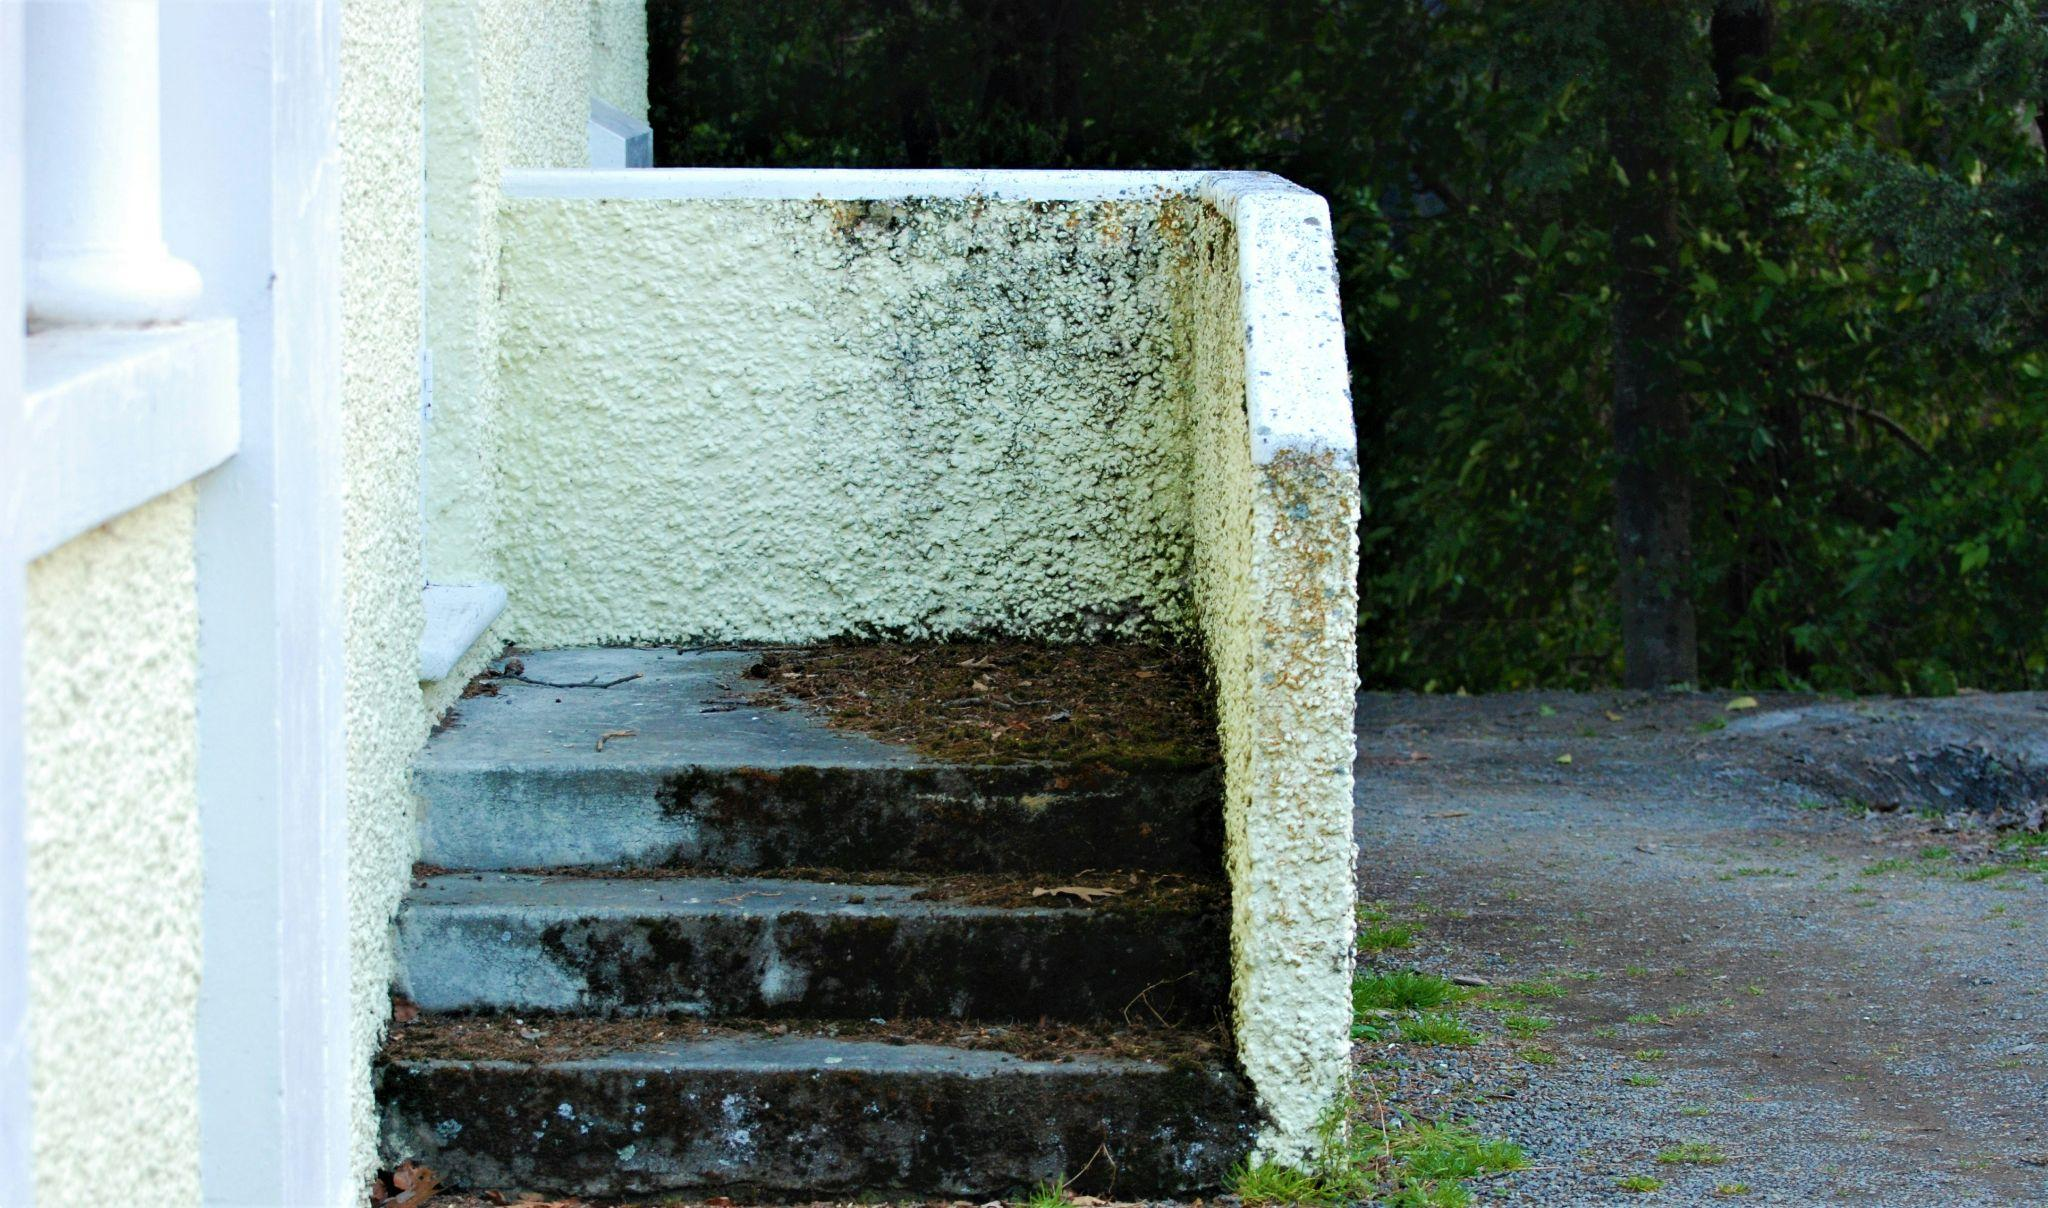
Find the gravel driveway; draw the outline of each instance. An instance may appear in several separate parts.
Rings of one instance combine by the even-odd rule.
[[[1533,1167],[1473,1184],[1484,1202],[1542,1204],[1683,1203],[2048,1204],[2048,848],[2013,845],[2048,767],[2048,696],[2022,695],[1844,703],[1786,696],[1729,706],[1731,695],[1539,694],[1474,697],[1361,696],[1357,803],[1361,899],[1371,920],[1412,941],[1362,956],[1362,965],[1485,978],[1489,1002],[1461,1013],[1484,1037],[1476,1046],[1440,1049],[1362,1040],[1355,1055],[1393,1113],[1473,1118],[1479,1130],[1520,1141]],[[1658,1190],[1623,1191],[1631,1177]]]

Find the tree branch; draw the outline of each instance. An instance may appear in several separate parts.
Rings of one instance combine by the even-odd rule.
[[[1820,402],[1852,416],[1868,420],[1889,433],[1918,456],[1931,464],[1940,464],[1932,452],[1909,432],[1900,422],[1880,411],[1822,391],[1803,389],[1797,392],[1800,397]]]

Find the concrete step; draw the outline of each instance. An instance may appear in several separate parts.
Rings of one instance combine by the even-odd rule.
[[[861,885],[794,880],[678,877],[619,879],[483,873],[436,875],[416,884],[398,916],[399,989],[427,1011],[515,1010],[593,1013],[865,1018],[908,1015],[997,1020],[1149,1018],[1172,1024],[1205,1024],[1222,1016],[1228,993],[1227,919],[1218,894],[1188,894],[1158,902],[1069,907],[997,907],[918,899],[919,884]]]
[[[492,869],[678,865],[741,872],[796,866],[873,870],[1051,873],[1109,867],[1217,875],[1221,866],[1221,776],[1214,765],[1159,767],[975,767],[929,762],[905,748],[825,726],[812,712],[750,704],[761,684],[744,676],[759,656],[749,651],[602,648],[541,651],[521,655],[525,680],[495,679],[496,694],[460,701],[454,724],[432,737],[415,769],[414,784],[424,804],[422,860],[442,867]]]
[[[480,1189],[534,1189],[558,1195],[611,1196],[703,1189],[760,1197],[850,1198],[855,1195],[1017,1198],[1036,1182],[1081,1174],[1073,1188],[1126,1198],[1184,1196],[1217,1189],[1252,1141],[1252,1120],[1240,1079],[1223,1066],[1094,1056],[1038,1061],[986,1050],[818,1037],[755,1035],[658,1043],[535,1064],[507,1060],[389,1059],[378,1070],[382,1150],[389,1165],[410,1157],[432,1167],[447,1185]]]

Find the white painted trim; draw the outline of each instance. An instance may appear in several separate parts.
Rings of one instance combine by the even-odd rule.
[[[419,650],[419,681],[424,684],[436,682],[448,676],[463,656],[483,636],[507,604],[507,589],[495,583],[455,584],[428,583],[422,593],[425,619]]]
[[[917,198],[957,199],[977,196],[1003,200],[1050,201],[1137,200],[1190,193],[1212,174],[1193,172],[1062,170],[657,168],[630,170],[522,169],[503,173],[501,191],[508,198],[576,200],[886,200]],[[1285,182],[1260,172],[1235,175]]]
[[[22,296],[23,12],[19,4],[0,5],[0,314],[8,320],[0,335],[0,1204],[26,1208],[34,1202],[28,1013],[25,756],[24,730],[24,606],[27,554],[22,539],[24,465],[28,460],[24,431]]]
[[[216,320],[145,329],[57,328],[30,335],[25,343],[26,438],[31,454],[25,473],[24,541],[32,559],[218,466],[235,452],[239,437],[236,380],[236,335],[233,323]]]
[[[1282,451],[1335,452],[1355,465],[1356,446],[1332,226],[1327,204],[1321,196],[1273,176],[1250,173],[1219,173],[1203,179],[1197,193],[1230,219],[1236,231],[1241,314],[1244,325],[1246,394],[1254,464],[1268,464]]]
[[[201,484],[196,535],[200,606],[199,789],[205,882],[202,980],[198,1032],[202,1179],[205,1204],[262,1207],[360,1204],[361,1187],[350,1187],[351,1081],[346,866],[339,318],[338,0],[279,0],[266,4],[167,3],[164,10],[165,226],[170,244],[200,267],[209,287],[200,309],[241,326],[242,452]]]

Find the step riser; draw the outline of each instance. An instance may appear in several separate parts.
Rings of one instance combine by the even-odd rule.
[[[738,872],[800,866],[858,870],[1055,873],[1110,868],[1213,875],[1220,869],[1222,784],[1216,767],[1127,773],[1011,768],[581,769],[436,768],[418,769],[414,785],[425,804],[422,860],[442,867],[475,869],[690,866]]]
[[[980,1199],[1017,1194],[1039,1182],[1081,1174],[1072,1190],[1129,1197],[1189,1196],[1216,1189],[1248,1148],[1253,1133],[1238,1081],[1220,1071],[1143,1068],[1129,1073],[1082,1069],[988,1076],[885,1072],[606,1069],[438,1064],[386,1066],[380,1073],[383,1148],[387,1164],[413,1157],[453,1186],[547,1189],[552,1194],[635,1195],[694,1189],[764,1194],[838,1195],[907,1193]]]
[[[987,912],[964,916],[866,913],[708,914],[566,919],[540,912],[415,908],[401,914],[399,953],[403,992],[429,1012],[487,1010],[842,1018],[926,1016],[994,1020],[1162,1019],[1173,1024],[1206,1023],[1222,1015],[1228,994],[1226,921],[1220,913],[1172,915],[1103,910]]]

